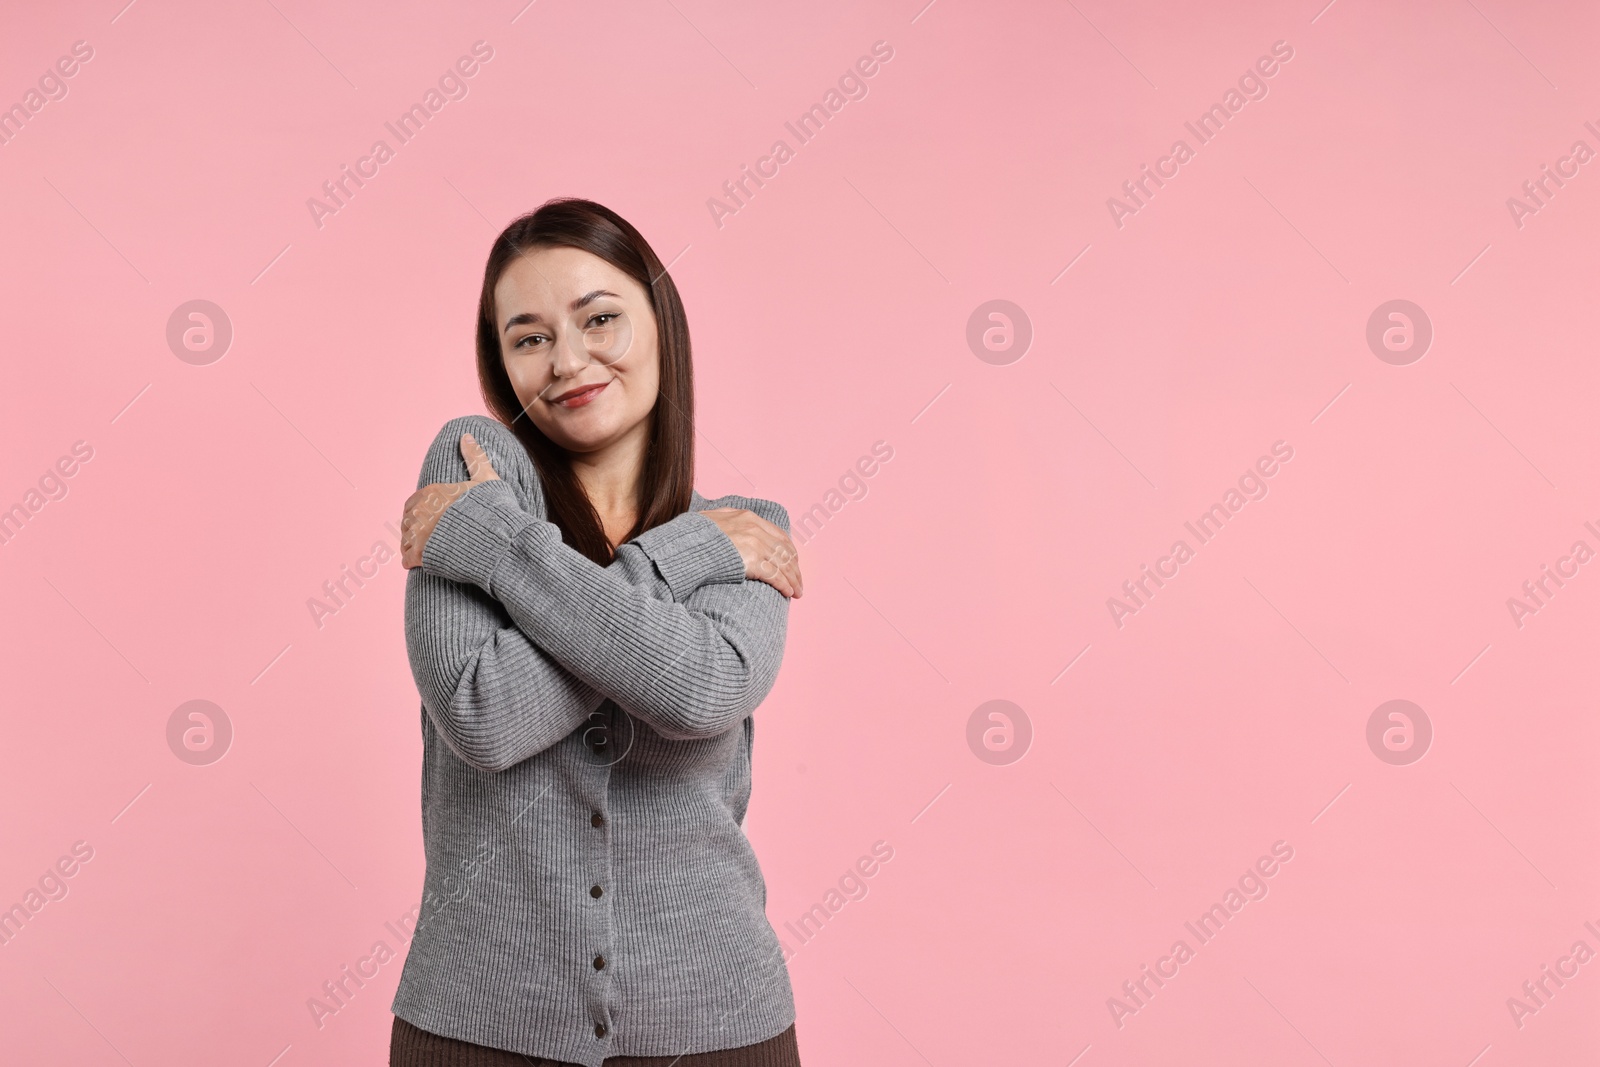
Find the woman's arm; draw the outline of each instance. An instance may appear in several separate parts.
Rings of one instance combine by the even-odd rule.
[[[473,484],[443,512],[422,550],[422,571],[478,587],[501,603],[525,635],[582,680],[670,739],[711,737],[737,726],[763,699],[776,679],[786,635],[788,599],[766,582],[743,579],[744,563],[729,541],[728,572],[739,571],[738,581],[703,581],[680,603],[664,602],[562,543],[558,527],[518,508],[514,489],[499,478]],[[618,548],[616,562],[624,571],[645,566],[646,541],[659,527]],[[747,508],[788,532],[787,512],[774,502],[751,499]]]
[[[465,761],[481,770],[500,771],[540,752],[580,727],[605,698],[532,642],[508,616],[504,607],[481,589],[419,570],[408,574],[405,607],[407,648],[413,674],[425,708],[448,745]],[[696,513],[688,513],[641,535],[639,550],[622,554],[606,571],[656,597],[687,596],[703,582],[732,580],[739,554],[715,525]],[[424,461],[418,485],[461,480],[466,469],[458,447],[462,432],[471,432],[488,453],[520,509],[542,518],[545,508],[536,473],[521,443],[502,424],[481,415],[449,421],[433,442]]]
[[[413,675],[424,707],[442,738],[465,763],[484,771],[502,771],[548,748],[581,726],[605,698],[563,669],[524,637],[498,604],[480,590],[415,570],[408,574],[405,611],[406,642]]]

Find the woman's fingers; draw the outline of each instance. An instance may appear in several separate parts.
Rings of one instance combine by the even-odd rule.
[[[487,454],[470,433],[463,433],[460,442],[460,449],[471,479],[463,482],[429,484],[414,492],[405,502],[401,523],[401,558],[403,567],[410,569],[420,567],[425,546],[444,511],[474,485],[489,480],[499,480]]]
[[[750,513],[766,534],[768,559],[782,574],[793,591],[791,595],[798,597],[803,595],[803,583],[800,572],[798,552],[790,536],[782,528],[758,515]]]
[[[784,569],[794,589],[793,595],[797,598],[803,596],[803,580],[801,576],[797,550],[785,534],[779,550],[782,556]]]
[[[468,469],[470,481],[475,483],[499,478],[487,454],[470,433],[463,433],[460,443],[460,449]]]
[[[739,550],[746,565],[746,576],[772,585],[787,597],[797,597],[803,594],[797,551],[788,534],[779,526],[748,510],[733,508],[718,508],[701,512],[719,526]]]
[[[792,570],[784,566],[779,555],[768,548],[759,559],[747,568],[747,576],[770,584],[786,597],[796,597],[798,593]]]
[[[770,531],[765,531],[763,557],[760,565],[762,579],[766,580],[788,596],[797,597],[803,595],[803,585],[800,574],[797,552],[788,536],[779,528],[774,525]]]
[[[401,521],[401,560],[404,568],[411,569],[420,565],[422,551],[433,527],[438,510],[434,496],[435,485],[429,485],[412,494],[406,501]]]
[[[443,513],[452,502],[472,487],[472,482],[434,483],[423,487],[409,496],[405,504],[401,521],[401,558],[403,567],[410,569],[420,566],[425,545]]]

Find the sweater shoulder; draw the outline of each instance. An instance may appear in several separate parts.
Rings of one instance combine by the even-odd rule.
[[[788,533],[790,529],[790,519],[787,511],[780,503],[762,498],[749,497],[736,494],[730,494],[713,499],[707,499],[697,506],[696,510],[709,510],[721,508],[736,508],[750,511],[775,524]]]
[[[543,514],[543,493],[535,467],[523,444],[512,430],[497,420],[486,415],[463,415],[448,420],[437,433],[427,449],[417,483],[419,489],[428,484],[467,481],[470,476],[459,441],[464,433],[470,433],[487,455],[497,475],[511,485],[522,508],[536,514]]]

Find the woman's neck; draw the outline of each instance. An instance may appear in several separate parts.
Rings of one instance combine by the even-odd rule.
[[[608,539],[615,546],[637,521],[640,484],[648,442],[648,419],[618,440],[595,452],[569,454],[573,472],[598,514]]]

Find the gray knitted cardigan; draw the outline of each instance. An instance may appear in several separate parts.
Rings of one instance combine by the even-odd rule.
[[[405,625],[410,664],[422,701],[422,811],[426,869],[423,903],[391,1011],[426,1031],[483,1045],[596,1067],[608,1056],[675,1055],[750,1045],[782,1033],[794,1020],[793,996],[779,941],[765,916],[766,883],[742,827],[751,787],[752,713],[776,680],[786,637],[788,599],[767,583],[747,579],[739,550],[700,509],[741,506],[789,530],[788,512],[769,500],[731,496],[708,501],[695,491],[691,510],[619,547],[614,562],[603,568],[563,543],[547,514],[535,468],[514,433],[492,418],[473,416],[447,422],[428,450],[417,485],[468,480],[458,438],[468,430],[485,450],[500,478],[475,485],[444,512],[406,584]]]

